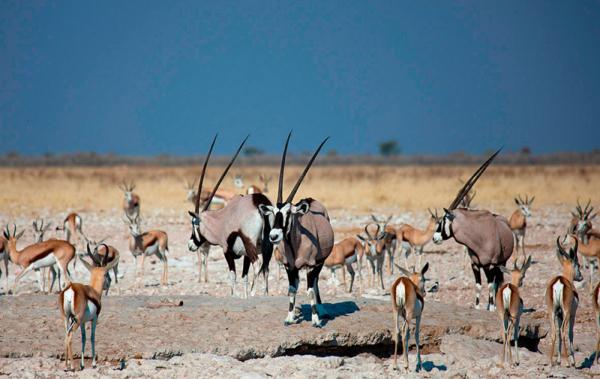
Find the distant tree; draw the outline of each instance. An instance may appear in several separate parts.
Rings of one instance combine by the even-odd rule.
[[[520,154],[525,155],[529,155],[531,154],[531,150],[530,147],[526,146],[525,146],[520,149]]]
[[[6,153],[6,157],[9,159],[18,159],[20,156],[19,152],[13,150]]]
[[[328,157],[336,157],[338,154],[337,150],[333,149],[332,149],[328,151],[327,154]]]
[[[261,149],[253,146],[249,146],[245,148],[244,147],[243,153],[246,157],[250,157],[263,155],[264,153],[265,152]]]
[[[382,156],[390,156],[397,155],[401,154],[401,149],[397,141],[395,140],[389,140],[379,143],[379,151]]]

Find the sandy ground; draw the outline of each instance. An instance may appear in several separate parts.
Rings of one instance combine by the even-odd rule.
[[[134,259],[127,249],[128,231],[120,217],[120,212],[115,209],[107,212],[81,213],[84,220],[84,232],[91,238],[98,239],[109,236],[108,242],[121,251],[119,283],[111,289],[111,295],[150,295],[159,298],[204,294],[217,297],[229,297],[229,283],[226,264],[219,248],[211,249],[209,265],[209,283],[198,282],[197,257],[187,250],[186,244],[190,233],[189,219],[182,211],[156,210],[144,213],[143,229],[155,228],[165,230],[169,235],[169,285],[159,286],[162,266],[158,260],[147,259],[144,279],[136,279]],[[309,355],[253,359],[242,361],[230,357],[206,354],[186,354],[166,360],[135,359],[126,361],[124,370],[118,370],[116,362],[102,362],[96,371],[87,369],[82,373],[71,373],[76,376],[162,377],[213,376],[240,377],[290,376],[297,377],[347,377],[351,376],[374,377],[400,375],[398,371],[393,371],[390,358],[366,354],[350,357],[315,357]],[[438,352],[424,355],[425,374],[434,377],[440,376],[483,377],[494,375],[529,377],[543,376],[586,377],[600,374],[597,368],[590,368],[596,332],[588,282],[590,273],[586,270],[584,274],[585,280],[579,291],[580,302],[575,330],[575,341],[577,369],[549,367],[547,355],[549,338],[541,339],[538,353],[522,349],[522,365],[517,368],[500,368],[498,363],[501,344],[475,339],[461,340],[446,339]],[[564,232],[570,217],[566,206],[548,206],[535,210],[530,220],[526,239],[528,253],[533,255],[534,263],[526,277],[523,295],[526,308],[544,309],[544,292],[547,281],[559,272],[554,243],[558,234]],[[431,263],[429,277],[439,283],[439,292],[428,294],[427,299],[469,307],[473,306],[475,294],[474,280],[462,248],[451,241],[440,246],[428,245],[423,261]],[[34,351],[29,358],[0,358],[0,374],[18,377],[63,375],[64,362],[56,358],[36,357]],[[321,275],[321,290],[324,301],[340,299],[368,297],[383,299],[389,298],[388,288],[397,275],[384,274],[385,290],[369,286],[367,269],[363,266],[363,281],[358,280],[354,292],[348,296],[343,286],[333,283],[329,270],[324,269]],[[359,231],[370,215],[334,210],[331,214],[337,240]],[[270,277],[270,295],[281,296],[287,294],[287,281],[282,270],[282,279],[278,281],[278,269],[273,262]],[[31,274],[20,282],[16,295],[37,293],[36,276]],[[407,222],[425,227],[425,213],[406,213],[392,221],[396,224]],[[18,246],[23,246],[31,242],[31,218],[23,217],[12,221],[29,229]],[[76,280],[85,282],[88,277],[80,263],[73,275]],[[58,221],[65,215],[49,214],[43,210],[38,215]],[[26,333],[33,333],[33,329],[26,323],[13,326]],[[0,281],[0,308],[5,290],[4,276]],[[279,313],[266,316],[284,320],[286,308]],[[262,296],[262,278],[258,282],[255,296]],[[400,214],[400,209],[386,209],[377,214],[390,213]],[[14,277],[14,266],[10,266],[9,278],[11,285]],[[237,297],[243,293],[238,274]],[[12,342],[0,337],[0,343],[8,345]],[[411,350],[411,367],[414,367],[414,354]],[[500,213],[509,214],[509,209],[498,209]],[[239,302],[252,302],[252,297],[248,300],[239,298]],[[56,346],[57,357],[63,346]],[[0,321],[3,313],[8,309],[0,309]],[[0,213],[0,221],[8,218]],[[103,337],[99,326],[98,339]],[[236,263],[241,272],[241,260]],[[496,338],[500,335],[499,321]],[[482,298],[487,298],[485,289]],[[79,351],[77,341],[75,351]]]

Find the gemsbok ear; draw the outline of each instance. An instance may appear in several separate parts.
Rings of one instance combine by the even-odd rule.
[[[310,207],[309,203],[305,201],[301,201],[300,203],[292,208],[292,212],[298,214],[303,215],[307,213],[308,213]]]
[[[443,208],[445,213],[445,217],[447,217],[450,221],[454,220],[455,216],[452,211],[448,210],[447,208]]]
[[[258,207],[260,213],[264,216],[266,216],[274,213],[273,208],[273,207],[266,204],[260,204]]]

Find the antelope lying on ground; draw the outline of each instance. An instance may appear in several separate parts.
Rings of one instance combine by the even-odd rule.
[[[397,265],[398,270],[405,276],[400,277],[392,284],[391,291],[391,298],[393,311],[394,325],[394,367],[397,367],[397,357],[398,343],[401,336],[402,340],[404,361],[404,370],[409,368],[408,353],[409,329],[411,320],[415,318],[415,341],[417,353],[417,358],[416,371],[421,370],[420,341],[419,343],[421,317],[424,306],[425,288],[425,275],[430,264],[426,263],[419,272],[410,272]]]
[[[375,276],[379,278],[380,285],[382,290],[384,289],[383,278],[383,264],[385,257],[385,233],[381,233],[380,227],[378,224],[367,224],[364,229],[366,236],[358,235],[357,236],[364,244],[365,255],[371,267],[370,285],[371,287],[375,286]],[[377,228],[375,234],[372,235],[369,231],[369,225],[375,225]]]
[[[568,366],[575,363],[573,344],[573,330],[575,322],[576,312],[579,301],[577,292],[574,285],[574,281],[583,281],[577,255],[578,244],[576,240],[574,247],[570,248],[568,255],[564,250],[560,242],[560,236],[556,240],[557,246],[557,255],[563,271],[562,274],[551,279],[546,288],[546,302],[551,325],[551,348],[549,352],[550,364],[554,365],[554,356],[556,340],[558,337],[558,364],[561,365],[562,345],[568,334],[569,345],[568,350],[570,355],[569,357]]]
[[[128,226],[130,231],[129,248],[135,259],[136,271],[137,278],[138,256],[141,256],[141,278],[144,279],[144,265],[145,257],[155,255],[163,264],[163,271],[160,283],[165,286],[168,282],[168,238],[167,233],[161,230],[150,230],[142,233],[140,226],[141,220],[137,217],[133,220],[128,216],[124,221]]]
[[[67,370],[72,370],[73,358],[72,339],[74,331],[79,327],[81,331],[81,339],[82,343],[80,367],[83,371],[84,365],[84,361],[86,338],[85,324],[91,321],[91,339],[92,367],[96,368],[95,333],[98,319],[101,309],[101,301],[102,291],[105,287],[105,279],[109,270],[117,264],[119,260],[108,261],[108,255],[101,257],[91,252],[88,244],[87,249],[87,253],[94,263],[90,265],[88,262],[81,258],[82,263],[90,273],[90,284],[86,285],[78,283],[71,283],[59,294],[59,306],[65,326],[65,363]]]
[[[311,304],[311,320],[313,326],[320,327],[319,308],[321,301],[318,285],[319,274],[334,245],[334,236],[327,210],[320,202],[311,198],[306,198],[295,204],[291,204],[298,189],[319,152],[327,140],[327,138],[321,143],[313,155],[285,201],[283,201],[283,185],[285,162],[291,131],[287,138],[282,157],[279,177],[277,201],[276,205],[264,204],[259,205],[260,212],[267,218],[270,229],[268,236],[269,240],[272,244],[279,244],[288,278],[289,287],[288,294],[290,300],[288,315],[284,322],[287,325],[297,322],[294,310],[296,294],[299,284],[299,270],[307,268],[307,278],[308,294]],[[268,269],[272,251],[270,249],[267,254],[263,256],[262,272]]]
[[[496,303],[502,326],[503,345],[502,354],[502,363],[503,365],[508,354],[510,365],[514,364],[510,344],[511,332],[513,332],[514,347],[517,365],[520,363],[518,345],[518,340],[520,332],[519,323],[524,307],[519,288],[522,287],[524,278],[527,270],[531,264],[531,257],[530,255],[521,267],[517,267],[516,260],[512,270],[508,270],[505,266],[501,266],[501,270],[511,278],[511,282],[503,284],[499,289],[496,295]]]
[[[500,267],[505,265],[513,252],[514,244],[514,237],[507,220],[503,217],[487,211],[478,210],[456,209],[462,199],[470,190],[492,161],[500,153],[499,149],[476,171],[460,190],[448,209],[444,209],[445,214],[438,222],[433,238],[434,243],[441,244],[443,240],[453,238],[458,243],[467,247],[477,288],[475,307],[479,310],[479,300],[481,289],[481,277],[480,270],[483,269],[488,281],[488,310],[495,310],[494,303],[498,286],[503,282],[503,276]]]
[[[350,284],[348,292],[352,292],[355,274],[352,264],[358,262],[358,270],[359,278],[361,278],[361,274],[360,261],[364,252],[363,246],[357,238],[353,237],[348,237],[339,242],[334,245],[330,254],[324,262],[325,267],[330,268],[334,282],[335,280],[335,269],[342,268],[344,287],[346,284],[344,266],[350,275]]]
[[[436,229],[436,226],[439,220],[436,209],[435,214],[429,209],[428,209],[430,216],[429,224],[425,230],[421,230],[407,224],[401,225],[396,231],[396,238],[398,242],[398,245],[401,249],[401,254],[404,249],[402,248],[403,243],[407,243],[409,247],[404,253],[406,270],[408,267],[408,255],[413,251],[418,258],[417,266],[420,266],[423,252],[425,245],[430,242]]]
[[[23,269],[16,277],[13,286],[13,293],[19,280],[31,270],[39,269],[51,266],[56,264],[62,276],[66,279],[66,283],[71,281],[67,268],[69,263],[75,257],[75,247],[67,241],[59,240],[54,239],[30,245],[19,251],[16,246],[18,239],[23,235],[24,230],[17,234],[15,225],[12,235],[7,226],[4,232],[4,236],[8,241],[8,252],[13,263],[19,266]],[[41,277],[37,277],[42,282]]]
[[[124,198],[122,204],[122,208],[128,218],[134,219],[138,217],[140,212],[140,197],[132,191],[135,189],[135,184],[133,181],[128,184],[124,181],[119,187],[124,193]]]
[[[388,258],[387,263],[387,270],[389,275],[393,275],[394,262],[394,258],[397,248],[397,233],[396,229],[389,224],[394,215],[390,215],[386,220],[381,220],[374,216],[376,215],[371,215],[373,221],[380,226],[380,230],[384,233],[384,249],[386,254]]]
[[[244,296],[248,298],[248,273],[250,264],[257,261],[259,252],[264,256],[266,251],[271,254],[272,247],[266,236],[269,229],[258,209],[260,205],[271,204],[268,198],[261,194],[257,194],[241,196],[237,195],[230,200],[224,208],[217,210],[208,210],[208,206],[215,195],[223,179],[239,154],[248,137],[246,137],[222,174],[201,210],[200,201],[196,201],[194,212],[190,212],[192,227],[192,231],[188,246],[189,251],[197,251],[205,249],[212,245],[222,246],[230,273],[231,295],[235,294],[236,274],[235,259],[243,258],[242,280],[244,284]],[[217,137],[215,136],[206,157],[200,177],[198,190],[201,194],[207,165]],[[263,271],[265,279],[265,292],[268,292],[268,270]]]
[[[594,311],[595,315],[597,330],[597,337],[595,351],[595,361],[600,360],[600,281],[596,286],[593,292],[592,301]]]
[[[524,245],[525,236],[527,224],[527,217],[531,217],[531,210],[530,212],[531,205],[535,198],[534,195],[530,200],[527,194],[524,201],[519,194],[519,196],[513,199],[519,208],[513,212],[509,220],[510,227],[513,232],[516,242],[516,246],[515,263],[518,258],[519,245],[521,249],[522,255],[525,256]]]
[[[86,243],[89,248],[91,245],[91,250],[95,256],[99,257],[103,261],[106,254],[107,256],[108,254],[107,263],[111,263],[116,260],[116,262],[112,267],[114,279],[117,284],[118,282],[118,269],[120,254],[118,250],[114,246],[105,244],[104,242],[105,238],[99,241],[88,240],[86,237]],[[105,281],[105,294],[108,295],[109,290],[112,283],[112,279],[109,272],[107,270]]]

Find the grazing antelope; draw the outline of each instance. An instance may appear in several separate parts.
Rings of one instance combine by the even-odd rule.
[[[268,193],[268,185],[271,180],[272,180],[272,176],[267,177],[261,174],[260,173],[259,178],[263,186],[261,187],[263,188],[257,187],[259,186],[253,185],[249,186],[246,191],[247,194],[262,193]]]
[[[554,366],[554,356],[556,341],[558,337],[558,364],[561,365],[562,344],[566,342],[567,333],[569,342],[568,350],[570,355],[569,357],[568,366],[575,364],[573,344],[573,330],[575,322],[576,312],[579,301],[577,292],[574,285],[574,281],[583,281],[577,255],[578,244],[576,240],[574,247],[570,247],[568,255],[564,250],[560,242],[560,236],[556,240],[557,246],[557,256],[562,267],[562,274],[551,279],[546,288],[546,302],[552,330],[551,338],[551,348],[549,352],[550,364]]]
[[[233,197],[221,210],[208,210],[208,206],[214,197],[221,183],[240,152],[248,137],[246,137],[227,166],[201,209],[199,200],[195,204],[195,210],[188,213],[191,217],[192,231],[188,244],[188,249],[193,252],[212,245],[217,245],[222,247],[228,265],[232,297],[235,293],[236,275],[235,260],[243,257],[243,263],[242,280],[244,284],[244,296],[248,298],[248,273],[250,264],[257,261],[259,252],[264,256],[266,251],[271,254],[272,247],[266,236],[269,230],[264,218],[258,210],[259,205],[271,204],[268,198],[261,194],[256,194]],[[207,165],[217,137],[216,135],[213,140],[203,166],[199,181],[198,192],[201,194]],[[265,279],[265,292],[268,293],[268,270],[263,272]]]
[[[488,310],[492,311],[496,309],[494,303],[497,289],[503,281],[503,276],[499,266],[504,266],[512,254],[514,246],[514,238],[507,219],[503,217],[484,210],[456,209],[462,199],[471,189],[476,182],[500,151],[499,150],[484,162],[459,191],[448,209],[444,209],[445,214],[438,222],[433,237],[434,243],[440,244],[445,240],[452,238],[458,243],[467,247],[471,262],[471,267],[475,278],[477,289],[475,307],[479,310],[479,300],[481,289],[481,274],[479,270],[483,269],[488,281]]]
[[[140,210],[140,198],[138,194],[132,193],[136,186],[134,182],[127,183],[124,181],[119,187],[124,193],[124,198],[122,204],[122,208],[128,218],[134,219],[139,216]]]
[[[351,294],[355,276],[355,272],[352,266],[353,263],[358,263],[358,269],[359,279],[361,276],[360,261],[364,252],[363,246],[357,238],[353,237],[348,237],[339,242],[334,245],[330,254],[325,260],[324,263],[325,267],[331,268],[332,277],[335,281],[335,270],[342,267],[344,285],[346,285],[344,266],[350,275],[351,276],[349,290],[347,291]]]
[[[9,276],[8,267],[9,256],[8,251],[8,243],[7,239],[3,236],[0,236],[0,260],[2,260],[4,264],[4,274],[6,283],[6,287],[5,288],[8,292],[9,288],[8,274]],[[2,274],[0,270],[0,278]]]
[[[388,258],[387,265],[387,270],[389,275],[393,275],[394,259],[397,243],[397,233],[396,229],[389,224],[394,215],[390,215],[386,220],[379,220],[376,216],[372,214],[371,216],[373,221],[380,226],[380,230],[384,233],[384,249]]]
[[[408,268],[408,256],[413,251],[418,258],[417,266],[420,266],[424,247],[430,242],[436,229],[437,223],[439,222],[440,218],[437,213],[437,208],[434,214],[429,208],[430,219],[426,229],[422,230],[414,227],[408,224],[401,225],[396,231],[396,239],[398,242],[398,246],[403,250],[402,244],[405,243],[409,246],[404,252],[406,270]]]
[[[397,265],[396,266],[404,276],[399,277],[392,285],[391,290],[391,298],[393,311],[394,327],[394,367],[397,367],[397,357],[398,343],[401,336],[402,340],[404,361],[404,369],[407,370],[409,366],[408,356],[409,328],[411,319],[415,319],[415,330],[414,334],[417,353],[417,360],[416,371],[420,370],[422,366],[420,352],[420,325],[421,317],[424,306],[424,297],[426,296],[425,285],[425,275],[430,264],[426,263],[419,272],[411,272]],[[402,319],[402,325],[399,324]]]
[[[384,289],[383,278],[383,265],[385,257],[385,250],[386,246],[385,241],[385,233],[380,233],[381,229],[379,224],[367,224],[364,229],[366,236],[358,235],[357,236],[364,244],[365,255],[371,267],[370,285],[373,287],[375,284],[375,276],[379,278],[380,285],[382,290]],[[374,225],[378,228],[373,236],[369,231],[369,226]]]
[[[81,333],[81,339],[82,343],[80,367],[83,371],[84,365],[84,361],[86,338],[85,324],[91,321],[91,343],[92,367],[96,368],[95,333],[98,320],[101,309],[101,303],[102,291],[105,287],[105,280],[109,270],[116,266],[119,260],[108,261],[109,256],[105,255],[102,257],[96,254],[92,254],[88,244],[87,252],[93,263],[89,264],[85,259],[81,258],[82,263],[90,273],[90,284],[86,285],[78,283],[71,283],[59,294],[59,306],[65,327],[65,364],[68,371],[73,369],[73,359],[72,338],[75,331],[79,326]]]
[[[66,279],[66,283],[71,281],[67,268],[69,263],[75,257],[75,247],[67,241],[53,239],[30,245],[19,251],[16,246],[18,239],[23,235],[24,230],[17,234],[16,226],[14,226],[13,233],[10,233],[7,225],[3,235],[8,240],[8,251],[11,261],[23,269],[16,277],[13,286],[13,293],[21,278],[30,271],[47,267],[56,264],[62,276]],[[42,282],[38,271],[38,280]]]
[[[534,196],[530,199],[527,194],[524,200],[519,196],[513,199],[519,208],[513,212],[509,220],[510,227],[513,232],[516,241],[515,260],[516,261],[518,257],[519,245],[521,249],[522,255],[525,256],[524,243],[527,224],[527,217],[531,217],[531,205],[536,197]]]
[[[595,350],[595,361],[600,360],[600,281],[596,286],[593,292],[592,302],[594,310],[596,322],[597,330],[597,338]]]
[[[105,244],[104,242],[105,238],[99,241],[88,240],[86,237],[87,246],[92,246],[91,250],[93,251],[94,255],[98,256],[103,261],[106,254],[107,256],[108,254],[107,263],[111,263],[116,260],[116,264],[112,265],[112,268],[115,282],[118,284],[118,269],[120,254],[118,250],[114,246]],[[112,283],[112,278],[107,270],[104,287],[105,289],[105,294],[108,295],[109,290]]]
[[[334,244],[334,235],[327,210],[324,205],[312,198],[306,198],[295,204],[291,203],[298,189],[318,154],[328,138],[321,143],[313,155],[285,201],[283,201],[283,186],[285,162],[291,131],[287,138],[283,152],[279,176],[277,200],[276,205],[266,204],[261,204],[258,209],[266,218],[270,226],[268,238],[272,244],[280,244],[281,253],[283,257],[283,263],[287,273],[289,286],[288,295],[290,301],[288,315],[284,322],[285,326],[297,322],[294,310],[296,295],[299,285],[299,270],[306,268],[307,276],[308,295],[311,303],[311,321],[313,326],[322,327],[318,307],[322,304],[318,286],[319,275],[325,261],[330,254]],[[272,252],[270,249],[267,254],[263,256],[262,273],[268,268]]]
[[[79,237],[84,235],[82,231],[82,220],[81,216],[74,212],[68,214],[66,218],[63,221],[62,225],[56,226],[56,231],[64,231],[66,241],[71,242],[71,238],[76,237],[78,241],[81,238]]]
[[[167,233],[161,230],[150,230],[142,233],[140,225],[141,221],[139,216],[133,219],[126,215],[125,223],[128,225],[130,232],[129,245],[129,249],[135,259],[136,269],[136,275],[137,277],[138,257],[141,256],[141,278],[144,279],[144,265],[145,257],[155,255],[163,264],[163,271],[160,282],[163,285],[168,284],[168,238]]]
[[[503,273],[510,275],[511,281],[502,285],[499,289],[496,295],[496,303],[502,326],[503,345],[502,356],[503,365],[508,354],[510,364],[513,365],[513,360],[510,345],[511,332],[513,332],[514,347],[517,366],[520,363],[518,345],[518,340],[520,332],[519,323],[524,307],[519,288],[522,287],[526,272],[531,264],[531,257],[530,255],[521,267],[517,267],[516,260],[512,270],[508,270],[505,266],[500,266]]]

